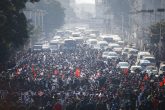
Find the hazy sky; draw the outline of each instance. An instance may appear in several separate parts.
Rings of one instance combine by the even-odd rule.
[[[87,3],[91,4],[95,4],[95,0],[76,0],[77,5],[78,4]]]

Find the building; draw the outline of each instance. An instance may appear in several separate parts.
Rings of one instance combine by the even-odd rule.
[[[144,44],[149,43],[149,38],[151,34],[149,28],[152,25],[160,21],[165,18],[165,12],[160,10],[163,9],[165,6],[165,1],[163,0],[137,0],[133,1],[129,0],[130,4],[132,5],[131,10],[132,14],[131,15],[132,25],[131,32],[136,34],[136,39],[139,39],[138,45],[139,45],[142,50],[144,45]],[[134,35],[133,37],[135,37]]]

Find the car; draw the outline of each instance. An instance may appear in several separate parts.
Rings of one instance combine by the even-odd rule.
[[[90,45],[88,46],[93,48],[96,44],[97,46],[97,41],[98,43],[97,39],[89,39],[86,41],[87,45]]]
[[[104,50],[105,49],[108,47],[108,42],[104,41],[99,41],[97,44],[99,48]]]
[[[131,56],[136,58],[138,54],[138,50],[136,49],[130,48],[132,49],[129,49],[128,53],[128,57],[127,55],[128,59],[132,57]]]
[[[118,70],[122,73],[127,74],[128,74],[129,66],[130,66],[128,62],[119,62],[117,65]]]
[[[156,62],[155,57],[151,56],[145,56],[144,55],[143,60],[149,60],[151,64],[151,65],[155,66],[156,64]]]
[[[154,66],[147,66],[145,70],[146,73],[150,76],[152,74],[156,75],[157,73],[158,75],[158,71],[156,67]]]
[[[141,72],[142,71],[142,67],[138,65],[133,65],[132,67],[131,65],[130,72],[132,73]]]
[[[102,54],[102,58],[107,58],[107,57],[109,53],[108,51],[104,51]]]
[[[35,43],[37,44],[33,45],[33,51],[42,51],[42,45],[44,44],[40,43]]]
[[[159,75],[160,75],[165,73],[165,62],[164,62],[160,63],[159,73],[158,71]]]
[[[108,52],[108,56],[117,56],[119,55],[115,52],[111,51],[112,52]]]
[[[112,43],[113,42],[113,38],[111,36],[107,35],[103,35],[99,36],[101,37],[103,41],[105,41],[109,43]]]
[[[49,45],[50,47],[51,52],[53,52],[57,51],[60,47],[60,45],[59,40],[51,40]]]
[[[42,45],[42,50],[45,51],[50,51],[50,47],[49,43],[46,43]]]
[[[107,59],[112,60],[116,60],[120,58],[117,56],[107,56]]]
[[[142,67],[142,70],[145,70],[147,66],[150,66],[151,64],[149,60],[140,60],[138,64],[139,65]]]
[[[128,55],[128,53],[131,48],[125,47],[122,51],[122,57],[123,55],[126,59]]]
[[[111,43],[107,46],[110,47],[112,49],[118,47],[120,47],[120,45],[116,43]]]
[[[122,69],[125,68],[129,68],[129,63],[127,62],[119,62],[117,65],[117,67]]]
[[[145,51],[141,51],[139,52],[138,53],[137,58],[137,62],[138,62],[144,58],[142,57],[150,56],[151,54],[149,52]]]
[[[122,50],[122,48],[120,47],[117,47],[113,48],[113,51],[119,54],[121,54]]]
[[[114,59],[115,60],[119,58],[118,54],[115,52],[112,51],[108,52],[107,60],[108,59]]]

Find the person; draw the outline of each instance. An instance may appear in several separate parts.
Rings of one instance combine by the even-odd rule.
[[[62,106],[60,102],[60,100],[58,100],[53,107],[53,110],[62,110]]]

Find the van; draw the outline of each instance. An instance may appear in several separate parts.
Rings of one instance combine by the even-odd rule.
[[[137,59],[137,63],[141,60],[142,60],[144,56],[150,56],[151,54],[149,52],[145,51],[140,51],[139,53],[138,51]]]

